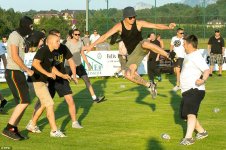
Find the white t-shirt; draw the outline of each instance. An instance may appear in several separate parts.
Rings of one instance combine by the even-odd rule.
[[[180,79],[180,83],[181,91],[182,93],[186,91],[191,89],[192,88],[196,88],[200,90],[205,90],[205,84],[198,86],[195,83],[197,79],[199,79],[202,74],[205,70],[209,69],[209,67],[206,62],[204,58],[202,56],[200,51],[198,50],[195,51],[191,53],[186,55],[183,62],[183,66],[181,72]]]
[[[90,40],[91,44],[95,42],[100,36],[99,34],[95,35],[93,33],[90,37]]]
[[[171,45],[175,46],[174,47],[173,49],[176,54],[177,57],[180,58],[184,58],[186,54],[185,51],[185,49],[183,45],[184,45],[184,41],[183,38],[179,38],[176,36],[174,36],[171,41]]]

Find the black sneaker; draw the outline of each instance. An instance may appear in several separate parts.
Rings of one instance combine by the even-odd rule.
[[[210,74],[209,73],[209,77],[212,77],[214,75]]]
[[[221,75],[223,74],[218,74],[219,77],[223,76]]]
[[[3,99],[1,102],[0,106],[0,110],[2,110],[7,104],[7,100]]]
[[[18,132],[16,133],[18,137],[19,136],[21,139],[19,140],[25,140],[29,138],[27,137],[22,135]]]
[[[2,130],[2,135],[3,135],[13,140],[22,140],[20,136],[17,134],[19,132],[15,131],[15,128],[11,128],[11,129],[4,128],[3,132]]]
[[[101,96],[103,97],[98,97],[94,100],[93,101],[98,103],[102,102],[105,98],[105,96]]]

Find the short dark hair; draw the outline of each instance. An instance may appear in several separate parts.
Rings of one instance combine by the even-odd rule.
[[[181,30],[185,30],[181,28],[179,28],[178,27],[177,32]]]
[[[59,34],[61,32],[59,30],[55,29],[51,29],[49,32],[49,34]]]
[[[151,32],[149,33],[147,38],[149,38],[151,35],[152,34],[156,35],[155,34],[155,32]]]
[[[197,36],[193,35],[189,35],[184,38],[184,39],[187,43],[192,44],[193,47],[196,48],[197,48],[198,44],[198,40]]]

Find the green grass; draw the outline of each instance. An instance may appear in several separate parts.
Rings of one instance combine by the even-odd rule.
[[[59,150],[57,149],[70,150],[74,149],[81,150],[123,150],[127,149],[132,150],[181,150],[185,149],[200,150],[222,150],[226,149],[225,141],[226,129],[226,110],[226,101],[225,97],[226,90],[225,86],[226,80],[226,73],[224,72],[223,77],[214,76],[207,81],[207,92],[204,100],[201,105],[199,113],[199,119],[204,128],[209,132],[209,137],[203,140],[197,142],[193,145],[186,147],[179,145],[179,142],[183,136],[186,128],[186,123],[179,118],[179,109],[181,98],[180,92],[175,93],[170,91],[172,89],[175,79],[173,75],[163,75],[163,81],[158,84],[158,97],[153,101],[146,88],[132,83],[124,79],[106,78],[93,78],[91,79],[97,95],[105,94],[107,101],[97,104],[91,102],[91,98],[88,93],[82,80],[80,80],[78,85],[71,84],[74,94],[74,99],[77,106],[77,116],[84,129],[72,129],[66,103],[56,95],[55,100],[55,104],[57,124],[66,134],[68,138],[50,138],[49,135],[50,128],[44,113],[38,123],[42,131],[42,134],[34,134],[26,132],[25,127],[32,115],[34,104],[37,100],[36,97],[27,109],[20,123],[19,128],[24,134],[29,136],[29,140],[21,141],[13,141],[0,135],[0,147],[5,146],[10,146],[15,150]],[[1,83],[1,91],[5,97],[10,101],[6,108],[8,114],[4,115],[0,114],[0,129],[4,128],[13,110],[14,106],[12,99],[12,95],[5,83]],[[171,136],[171,140],[165,141],[160,138],[162,133],[167,133]],[[220,113],[214,113],[213,110],[215,107],[220,108]],[[148,76],[143,77],[147,79]]]

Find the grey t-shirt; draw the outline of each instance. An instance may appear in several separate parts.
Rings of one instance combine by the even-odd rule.
[[[68,41],[67,41],[65,45],[66,45],[72,54],[73,56],[73,60],[74,60],[76,65],[78,66],[81,65],[82,61],[81,63],[81,55],[80,55],[82,48],[83,45],[81,41],[80,40],[75,44],[74,42],[73,44],[71,40],[70,40]],[[66,66],[68,66],[68,64],[66,61]]]
[[[11,53],[11,45],[16,45],[14,46],[18,47],[19,57],[23,60],[24,60],[25,54],[25,43],[23,38],[18,32],[14,31],[9,35],[9,37],[7,43],[7,54],[8,52],[7,59],[7,64],[6,68],[12,70],[21,70],[22,72],[22,69],[13,61]]]

